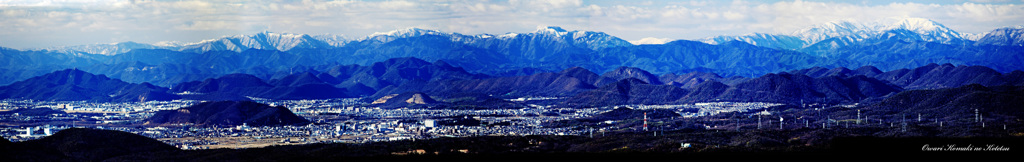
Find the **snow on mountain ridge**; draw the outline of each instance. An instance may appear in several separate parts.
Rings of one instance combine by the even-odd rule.
[[[125,42],[112,43],[98,44],[82,45],[68,46],[64,46],[48,48],[45,48],[45,50],[59,51],[65,53],[74,53],[81,52],[93,54],[108,55],[114,55],[128,52],[135,49],[160,49],[164,47],[147,44],[140,43],[129,41]]]
[[[839,20],[837,21],[833,21],[823,24],[816,25],[806,28],[795,31],[790,35],[800,38],[806,42],[805,46],[816,43],[823,40],[836,37],[863,35],[868,34],[867,28],[865,25],[853,22],[852,20]],[[863,38],[862,36],[857,38]]]
[[[569,33],[569,31],[557,26],[538,26],[538,29],[533,32],[536,33],[549,34],[553,34],[556,36],[560,36],[565,35]]]
[[[317,40],[322,41],[332,46],[337,47],[343,46],[351,41],[352,40],[343,35],[324,34],[321,34],[317,35],[311,35],[312,38]]]
[[[993,31],[984,35],[983,37],[976,41],[975,45],[988,45],[1011,46],[1024,46],[1024,28],[1010,27],[1006,27],[1004,28],[1000,28]]]
[[[296,48],[330,48],[343,46],[353,41],[360,41],[371,40],[381,43],[385,43],[397,39],[428,35],[436,35],[448,37],[450,41],[471,44],[475,42],[490,40],[494,39],[508,41],[523,36],[549,36],[555,40],[571,43],[575,46],[597,50],[603,48],[633,45],[629,42],[602,32],[566,30],[556,26],[542,27],[532,33],[508,33],[500,35],[483,34],[473,35],[465,35],[457,33],[451,33],[428,29],[414,28],[399,29],[386,32],[378,32],[359,39],[350,39],[342,35],[335,35],[327,34],[315,35],[284,33],[277,33],[266,31],[249,35],[236,35],[191,42],[165,41],[150,44],[146,44],[131,42],[55,47],[46,49],[51,50],[69,52],[79,52],[109,55],[114,55],[127,52],[133,49],[164,49],[191,52],[224,51],[230,51],[239,52],[250,49],[287,51]]]
[[[797,37],[792,36],[775,34],[759,33],[752,33],[739,36],[723,36],[711,37],[698,40],[699,41],[710,44],[720,44],[732,41],[740,41],[745,42],[752,45],[773,48],[790,49],[794,49],[802,47],[807,43]]]
[[[979,40],[989,33],[990,32],[985,32],[976,34],[968,33],[959,33],[961,34],[960,37],[965,39],[973,41],[977,41]]]
[[[872,30],[878,32],[900,29],[905,29],[921,35],[924,41],[937,42],[948,44],[953,44],[964,39],[960,33],[948,28],[943,25],[931,20],[922,18],[887,18],[875,22]]]
[[[305,34],[279,33],[265,31],[251,35],[240,35],[230,36],[214,39],[210,39],[192,43],[178,43],[175,48],[180,51],[200,52],[213,51],[232,51],[239,52],[250,49],[274,50],[283,51],[287,51],[298,47],[305,48],[329,48],[335,45],[342,45],[348,42],[346,37],[341,36],[319,35],[316,37]],[[174,45],[171,42],[165,44]]]
[[[556,38],[561,41],[565,41],[574,45],[574,46],[588,48],[593,50],[597,50],[605,48],[627,46],[632,46],[634,44],[620,38],[609,35],[603,32],[583,31],[575,30],[569,31],[557,26],[539,26],[535,32],[526,34],[530,35],[539,36],[544,35]]]
[[[162,42],[157,42],[153,44],[152,45],[164,47],[178,47],[183,46],[187,43],[185,43],[178,41],[160,41]]]
[[[411,27],[409,28],[401,29],[384,32],[376,32],[373,34],[367,36],[363,39],[370,39],[383,36],[387,37],[404,38],[417,36],[428,35],[450,35],[450,33],[446,33],[435,30],[425,29]]]
[[[401,29],[384,32],[375,32],[375,33],[358,40],[356,41],[361,41],[372,40],[380,43],[384,43],[392,41],[396,39],[403,38],[408,38],[427,35],[433,35],[444,36],[449,37],[450,41],[461,42],[472,42],[478,39],[492,38],[494,36],[489,34],[471,35],[467,35],[456,33],[442,32],[438,30],[426,29],[411,27],[409,28]]]
[[[446,36],[450,41],[471,44],[487,41],[509,41],[523,36],[534,37],[543,37],[548,40],[568,43],[574,46],[596,50],[612,47],[631,46],[639,43],[627,41],[603,32],[570,30],[555,26],[538,26],[535,31],[523,33],[509,33],[498,35],[485,34],[467,35],[428,29],[410,28],[375,33],[359,39],[352,39],[339,35],[322,34],[316,35],[264,32],[248,35],[237,35],[205,40],[197,42],[159,42],[152,44],[128,43],[117,45],[119,43],[56,47],[47,49],[51,50],[71,52],[73,51],[109,55],[127,52],[133,49],[164,49],[194,52],[217,51],[229,50],[238,52],[249,49],[257,49],[287,51],[296,48],[330,48],[343,46],[353,41],[373,40],[383,43],[397,39],[428,35]],[[839,20],[807,27],[787,34],[754,33],[738,36],[723,36],[711,37],[697,40],[711,44],[717,44],[735,40],[758,46],[785,49],[801,49],[831,38],[838,38],[846,42],[857,42],[880,36],[888,31],[901,29],[911,31],[921,36],[913,36],[916,40],[952,44],[979,40],[988,33],[974,34],[957,32],[929,19],[917,18],[887,18],[870,22],[862,23],[852,20]],[[654,41],[662,43],[670,40]]]
[[[981,35],[960,33],[948,28],[943,25],[929,19],[919,18],[893,17],[865,23],[860,23],[855,20],[838,20],[812,26],[794,31],[787,35],[783,34],[773,34],[755,33],[738,36],[720,36],[701,39],[699,41],[711,44],[716,44],[736,40],[759,46],[774,48],[793,49],[805,48],[820,42],[834,38],[841,39],[828,42],[835,46],[841,44],[846,44],[871,38],[882,36],[888,32],[896,30],[906,30],[920,36],[914,36],[915,41],[920,41],[937,42],[947,44],[954,44],[963,43],[967,41],[981,39]],[[799,40],[791,40],[786,37],[791,37]],[[847,43],[833,42],[835,41],[842,41]]]
[[[506,41],[512,40],[522,36],[539,37],[549,37],[556,41],[570,43],[575,46],[587,48],[595,50],[611,47],[626,46],[633,45],[629,42],[602,32],[584,31],[575,30],[571,31],[555,26],[543,26],[531,33],[508,33],[501,35],[482,34],[474,35],[466,35],[458,33],[450,33],[427,29],[413,28],[400,29],[387,32],[378,32],[364,38],[361,40],[373,40],[382,43],[389,42],[399,38],[406,38],[427,35],[438,35],[450,37],[450,41],[472,44],[476,42],[492,39],[496,39]]]

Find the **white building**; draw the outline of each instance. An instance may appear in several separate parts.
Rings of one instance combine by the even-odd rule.
[[[435,121],[432,119],[427,119],[424,121],[424,125],[429,128],[431,128],[435,127]]]

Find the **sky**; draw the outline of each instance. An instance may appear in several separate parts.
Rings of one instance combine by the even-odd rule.
[[[299,1],[265,0],[234,0],[212,1],[166,0],[0,0],[0,46],[18,49],[25,49],[131,41],[150,44],[165,41],[194,42],[234,35],[247,35],[265,31],[280,33],[317,34],[334,34],[356,39],[375,33],[414,27],[473,35],[534,32],[540,26],[559,26],[568,30],[600,31],[631,41],[660,41],[682,39],[696,39],[724,35],[740,35],[752,33],[768,33],[787,34],[799,29],[838,20],[865,22],[894,17],[916,17],[930,19],[962,33],[981,33],[1002,27],[1024,25],[1024,0],[871,1],[841,0],[774,1],[677,1],[596,0],[592,1],[570,0],[438,0],[420,1],[410,0],[366,1],[303,0]]]

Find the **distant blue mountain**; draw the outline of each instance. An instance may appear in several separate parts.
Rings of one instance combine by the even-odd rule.
[[[147,83],[137,84],[131,83],[127,83],[117,79],[111,79],[103,75],[96,75],[76,69],[68,69],[50,73],[45,75],[35,77],[8,85],[0,87],[0,98],[5,99],[27,99],[53,101],[80,101],[113,102],[164,101],[179,99],[177,95],[167,93],[167,89]]]
[[[713,98],[685,98],[682,100],[693,101],[711,101],[711,99],[726,101],[766,101],[788,103],[797,103],[803,100],[833,103],[842,102],[860,102],[866,99],[879,98],[902,91],[900,87],[886,82],[860,75],[856,76],[831,76],[815,78],[804,75],[783,73],[777,74],[769,74],[733,85]],[[719,85],[704,85],[718,87]],[[697,89],[705,89],[702,86]],[[693,96],[696,97],[707,97],[705,96]]]
[[[826,40],[802,50],[809,53],[830,58],[834,60],[846,60],[860,66],[873,66],[883,69],[891,70],[905,68],[912,68],[934,63],[945,63],[986,66],[1001,72],[1007,72],[1024,68],[1024,63],[1016,60],[1024,60],[1024,46],[997,46],[993,45],[975,46],[969,43],[947,44],[936,42],[922,41],[921,35],[907,30],[889,30],[875,37],[868,38],[860,41],[847,43],[836,47],[818,47],[831,40]],[[848,68],[857,66],[844,66]]]
[[[235,74],[227,75],[217,78],[213,78],[202,81],[197,81],[182,83],[172,88],[173,91],[183,93],[182,96],[189,99],[212,100],[246,100],[250,97],[273,99],[318,99],[341,98],[353,97],[358,96],[349,93],[344,89],[335,87],[322,81],[311,73],[307,72],[288,76],[282,79],[272,80],[270,84],[254,76],[246,74]]]
[[[658,104],[671,103],[687,94],[687,90],[674,86],[666,85],[650,84],[640,79],[634,78],[626,78],[614,83],[609,84],[589,91],[583,92],[568,99],[565,103],[571,106],[605,106],[631,104]]]
[[[1024,72],[1018,70],[1008,73],[1001,73],[993,69],[982,66],[967,66],[963,65],[957,66],[950,64],[930,64],[910,69],[900,69],[884,72],[880,71],[876,68],[871,66],[866,66],[853,70],[847,69],[842,67],[830,69],[818,67],[791,71],[788,73],[804,75],[817,78],[832,76],[849,76],[862,75],[891,83],[898,86],[908,89],[934,89],[958,87],[973,84],[978,84],[984,86],[1015,85],[1024,85]]]
[[[574,67],[558,73],[552,73],[548,72],[522,76],[500,77],[460,80],[436,80],[432,81],[420,80],[409,81],[402,84],[386,87],[372,96],[378,97],[393,94],[421,91],[431,94],[439,94],[479,93],[504,97],[545,96],[570,96],[574,94],[595,88],[595,84],[606,84],[615,81],[611,79],[602,77],[584,68]]]
[[[600,75],[582,67],[573,67],[557,72],[546,72],[516,76],[491,76],[471,73],[442,61],[429,62],[415,58],[395,58],[365,66],[357,65],[313,66],[290,73],[276,73],[262,78],[254,75],[237,73],[202,80],[179,83],[168,89],[146,83],[134,84],[74,69],[62,70],[0,87],[0,98],[73,101],[83,100],[124,102],[156,100],[171,100],[180,98],[202,100],[248,100],[252,98],[281,99],[317,99],[363,97],[372,100],[402,94],[418,93],[422,96],[437,97],[438,105],[456,108],[475,108],[463,105],[483,104],[517,108],[517,105],[500,99],[536,96],[563,97],[566,106],[600,106],[626,104],[663,104],[714,101],[761,101],[791,103],[806,101],[837,103],[850,102],[875,101],[906,89],[930,89],[956,87],[972,84],[987,86],[1011,85],[1024,86],[1024,71],[1001,73],[988,67],[945,64],[931,64],[911,69],[901,69],[884,72],[872,66],[866,66],[851,70],[843,67],[831,68],[816,67],[769,74],[751,78],[735,77],[724,78],[714,73],[694,72],[656,76],[640,68],[632,67],[620,67]]]
[[[18,75],[14,74],[4,74],[10,80],[0,80],[0,84],[22,79],[54,69],[75,67],[94,73],[105,74],[131,82],[150,82],[163,86],[171,86],[176,82],[192,81],[234,73],[246,73],[266,79],[279,72],[323,66],[355,64],[364,65],[399,57],[415,57],[428,61],[443,61],[453,66],[462,67],[471,72],[490,74],[497,74],[519,69],[534,68],[540,71],[556,71],[571,67],[582,67],[600,72],[610,71],[621,66],[637,67],[657,73],[664,73],[704,69],[724,75],[754,76],[765,73],[812,67],[807,63],[849,64],[842,61],[829,61],[822,57],[809,55],[798,52],[759,47],[740,42],[736,42],[713,45],[691,41],[678,41],[660,45],[633,45],[623,40],[600,32],[570,31],[555,27],[541,29],[533,33],[513,33],[502,35],[480,35],[472,36],[434,31],[413,29],[403,32],[394,32],[389,35],[378,35],[365,39],[346,43],[342,46],[323,47],[295,46],[284,52],[274,48],[247,48],[216,50],[135,49],[128,52],[112,55],[87,54],[79,53],[70,54],[57,51],[30,51],[4,50],[0,61],[12,63],[7,66],[13,71],[23,69],[32,73]],[[270,37],[257,35],[251,38],[261,38]],[[234,42],[233,37],[224,41]]]
[[[394,58],[415,57],[429,63],[439,61],[448,66],[462,68],[465,72],[496,76],[518,76],[558,71],[573,67],[580,67],[601,74],[623,67],[633,67],[645,70],[654,75],[679,74],[694,72],[713,73],[726,78],[734,76],[754,77],[772,73],[817,67],[831,68],[872,66],[880,70],[910,69],[934,63],[989,67],[1001,73],[1024,69],[1024,49],[1019,28],[1001,28],[982,37],[959,33],[928,19],[908,18],[861,24],[849,22],[836,22],[812,27],[789,34],[755,34],[734,37],[725,36],[703,41],[678,40],[663,44],[636,45],[602,32],[566,30],[558,27],[545,27],[529,33],[520,33],[467,35],[415,28],[379,33],[358,39],[350,39],[342,36],[262,33],[221,38],[194,43],[164,43],[153,46],[135,43],[67,47],[28,51],[0,48],[0,69],[0,86],[61,69],[76,68],[92,73],[105,75],[133,83],[149,82],[160,86],[171,87],[178,83],[202,80],[235,73],[250,74],[265,81],[312,70],[320,80],[336,87],[355,87],[363,94],[415,78],[384,78],[400,80],[360,80],[369,76],[347,76],[332,70],[349,70],[353,66],[368,66]],[[678,81],[674,83],[696,85],[700,82]],[[614,80],[625,79],[620,77],[610,77]],[[386,73],[359,73],[376,75]]]

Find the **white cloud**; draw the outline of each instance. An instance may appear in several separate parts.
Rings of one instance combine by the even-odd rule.
[[[1005,26],[1024,25],[1024,5],[1017,1],[934,2],[938,4],[908,3],[883,3],[861,4],[837,2],[797,1],[764,2],[760,1],[683,1],[679,2],[649,1],[511,0],[472,1],[468,0],[435,1],[429,0],[369,1],[325,0],[284,1],[270,0],[183,1],[115,0],[71,1],[53,0],[9,0],[0,2],[0,46],[20,48],[99,43],[106,43],[112,39],[126,39],[142,42],[178,41],[189,42],[229,35],[248,34],[263,31],[315,34],[336,33],[357,37],[373,33],[413,27],[420,27],[467,34],[519,32],[529,32],[539,25],[563,26],[567,29],[601,31],[630,40],[660,40],[651,38],[692,39],[721,35],[737,35],[757,32],[766,33],[786,33],[812,25],[840,19],[847,19],[867,22],[886,17],[920,17],[934,20],[958,31],[969,33],[979,33]]]
[[[980,3],[1000,3],[1009,2],[1012,0],[971,0],[969,1]]]
[[[547,12],[556,11],[554,10],[578,7],[582,5],[582,1],[578,0],[508,0],[510,5],[518,7],[522,9],[532,9]]]

